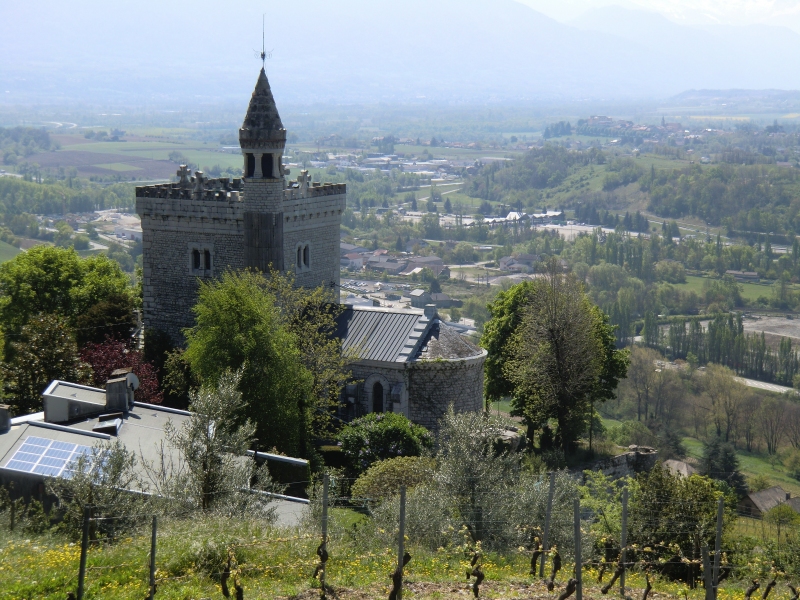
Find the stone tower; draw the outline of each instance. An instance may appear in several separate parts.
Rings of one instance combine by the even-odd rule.
[[[192,176],[184,165],[178,171],[178,182],[136,188],[136,210],[142,221],[143,239],[143,316],[145,329],[164,331],[178,344],[183,342],[182,330],[194,324],[193,309],[199,280],[221,276],[224,271],[252,268],[267,272],[269,267],[293,273],[297,284],[308,287],[323,286],[336,290],[339,283],[339,246],[341,217],[346,205],[346,186],[342,184],[313,183],[306,170],[294,181],[286,182],[282,159],[286,142],[286,132],[281,121],[266,74],[262,68],[239,134],[244,163],[243,178],[207,179],[200,170]]]
[[[284,178],[282,158],[286,141],[286,132],[282,124],[265,71],[262,67],[242,127],[239,131],[240,148],[243,154],[244,226],[245,266],[267,272],[270,267],[282,270],[284,266],[283,245],[283,214]]]

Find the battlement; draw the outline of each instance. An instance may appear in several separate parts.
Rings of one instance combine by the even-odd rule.
[[[322,183],[316,182],[309,185],[303,185],[297,181],[290,181],[287,186],[284,192],[286,200],[300,198],[304,198],[325,196],[342,194],[346,194],[346,184],[332,183]]]
[[[158,184],[146,186],[136,186],[136,198],[154,198],[187,199],[211,201],[227,201],[236,202],[241,201],[242,183],[241,178],[224,178],[212,179],[204,178],[202,172],[198,171],[195,176],[177,183]]]

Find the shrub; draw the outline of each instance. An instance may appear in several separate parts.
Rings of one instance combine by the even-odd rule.
[[[800,480],[800,451],[796,450],[792,450],[786,458],[784,459],[783,463],[787,470],[790,476],[795,479]]]
[[[646,425],[640,421],[624,421],[618,425],[610,427],[607,432],[606,437],[620,446],[639,445],[656,446],[656,438]]]
[[[374,464],[361,475],[350,490],[353,497],[381,500],[399,492],[401,486],[411,488],[430,479],[434,474],[435,462],[432,458],[422,457],[409,457],[401,456],[380,461]]]
[[[366,471],[374,462],[400,456],[420,456],[425,449],[432,447],[432,438],[428,430],[421,426],[412,423],[404,416],[394,413],[372,413],[355,420],[343,428],[337,437],[347,461],[351,474],[358,475]]]
[[[451,409],[443,419],[437,441],[436,468],[432,478],[412,489],[407,496],[406,533],[411,543],[419,543],[431,549],[464,543],[473,544],[480,541],[484,549],[499,549],[530,544],[534,530],[544,522],[549,488],[547,474],[521,467],[522,454],[497,451],[496,442],[498,435],[504,431],[503,423],[494,417],[487,417],[481,413],[454,413]],[[550,534],[551,543],[558,546],[563,559],[572,552],[574,528],[572,501],[577,495],[577,482],[565,471],[560,471],[556,476]],[[375,525],[383,531],[395,526],[399,512],[399,503],[396,496],[374,509]]]

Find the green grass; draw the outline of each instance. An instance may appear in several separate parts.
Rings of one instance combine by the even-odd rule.
[[[772,296],[772,284],[740,283],[741,296],[748,301],[756,301],[758,297],[763,296],[768,298]],[[688,292],[695,291],[698,295],[702,296],[704,292],[704,286],[706,282],[711,280],[709,278],[694,276],[687,276],[687,281],[683,284],[674,284],[675,288]],[[793,288],[796,286],[789,286]]]
[[[0,241],[0,263],[6,262],[13,259],[16,256],[21,253],[21,250],[5,242]]]
[[[259,598],[309,600],[318,596],[319,583],[312,577],[317,563],[316,548],[320,538],[315,526],[303,529],[276,529],[254,520],[203,518],[180,521],[161,519],[159,523],[156,567],[157,599],[221,598],[219,577],[230,551],[235,558],[232,581],[238,577],[246,598]],[[64,600],[68,592],[76,590],[81,545],[55,534],[8,533],[5,521],[0,536],[0,599]],[[363,536],[358,540],[345,510],[331,510],[326,579],[342,599],[369,600],[388,597],[397,551],[393,531],[377,532],[377,536]],[[139,600],[147,595],[150,533],[146,526],[137,532],[124,534],[112,542],[93,545],[88,554],[85,599]],[[412,558],[405,570],[404,599],[427,600],[472,596],[463,577],[470,557],[460,546],[433,551],[411,544],[406,545]],[[480,597],[499,598],[553,597],[545,591],[544,582],[528,575],[530,553],[511,547],[503,553],[487,552],[482,555],[482,567],[486,577]],[[667,597],[679,597],[683,587],[651,575],[655,592]],[[585,569],[585,590],[588,597],[599,597],[596,571]],[[644,581],[642,574],[630,573],[627,580],[633,596],[640,596]],[[573,566],[565,564],[555,583],[561,591]],[[693,590],[687,596],[693,600],[702,598],[703,590]]]
[[[736,451],[740,462],[740,470],[748,479],[758,475],[764,475],[775,485],[780,485],[784,490],[791,492],[793,496],[800,495],[800,481],[791,477],[783,465],[777,460],[770,461],[770,457],[765,454],[757,453],[748,453],[740,449]],[[700,440],[690,437],[685,437],[684,442],[690,456],[696,458],[702,457],[703,445]]]

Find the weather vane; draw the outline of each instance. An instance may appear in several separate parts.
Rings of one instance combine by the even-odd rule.
[[[265,68],[265,61],[272,58],[272,49],[270,52],[266,52],[265,47],[265,14],[262,14],[262,49],[260,53],[260,57],[262,61],[262,67]],[[255,55],[259,55],[258,51],[254,51]]]

